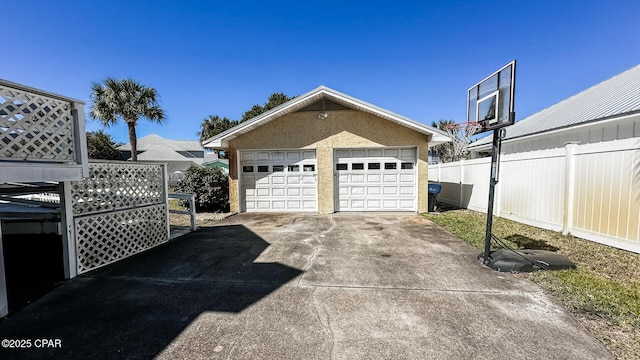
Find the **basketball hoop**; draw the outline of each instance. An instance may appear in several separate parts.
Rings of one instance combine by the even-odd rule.
[[[471,142],[471,137],[483,126],[477,122],[461,122],[459,123],[449,124],[444,127],[451,138],[453,143],[454,152],[457,157],[462,157],[468,153],[467,147]]]

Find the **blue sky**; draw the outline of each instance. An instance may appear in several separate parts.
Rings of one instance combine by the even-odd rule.
[[[639,1],[571,1],[325,1],[321,2],[285,1],[234,2],[230,1],[58,1],[4,0],[0,20],[4,43],[0,60],[0,78],[82,100],[90,106],[90,84],[109,76],[120,78],[129,77],[158,90],[168,121],[162,126],[141,120],[138,126],[138,138],[153,133],[172,139],[196,139],[202,118],[215,114],[236,119],[254,104],[265,102],[271,93],[280,91],[292,97],[324,85],[424,123],[445,119],[464,121],[466,114],[466,92],[469,87],[513,59],[517,59],[516,118],[522,119],[640,63]],[[118,142],[127,142],[126,126],[122,124],[104,129]],[[87,118],[87,130],[102,129],[100,124]]]

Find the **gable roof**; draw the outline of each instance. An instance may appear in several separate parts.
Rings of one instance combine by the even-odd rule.
[[[196,163],[201,163],[203,160],[203,158],[188,157],[182,155],[182,154],[171,148],[166,146],[157,146],[147,150],[137,155],[137,159],[140,161],[190,161]]]
[[[138,151],[147,151],[158,146],[168,146],[177,151],[203,151],[204,149],[198,140],[174,140],[166,139],[156,134],[151,134],[137,140],[137,147]],[[131,147],[129,142],[118,147],[117,149],[121,151],[130,151]]]
[[[451,141],[450,137],[444,132],[433,127],[422,124],[416,121],[363,101],[324,86],[320,86],[281,105],[240,124],[209,139],[202,142],[204,146],[210,148],[227,148],[229,141],[256,128],[285,115],[298,111],[323,99],[329,100],[336,103],[352,109],[362,111],[396,123],[426,135],[432,135],[432,139],[429,145],[434,145],[445,142]]]
[[[614,118],[635,113],[640,113],[640,64],[630,69],[539,112],[522,120],[507,128],[505,140],[513,139],[547,132]],[[493,136],[489,135],[470,145],[469,149],[479,150],[491,144]]]

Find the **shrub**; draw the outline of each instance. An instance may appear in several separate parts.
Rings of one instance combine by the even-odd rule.
[[[221,212],[225,212],[229,211],[229,199],[228,192],[229,188],[227,175],[219,168],[212,169],[193,166],[187,170],[183,179],[179,181],[174,190],[180,193],[195,194],[196,211]]]

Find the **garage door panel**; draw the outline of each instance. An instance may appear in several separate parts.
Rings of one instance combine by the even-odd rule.
[[[364,210],[364,203],[365,203],[363,199],[352,199],[350,203],[350,207],[353,209]]]
[[[400,174],[400,182],[405,183],[414,183],[415,181],[415,174]]]
[[[341,149],[335,151],[334,170],[336,182],[335,201],[337,211],[416,211],[417,198],[416,155],[416,148],[379,148],[377,149]]]
[[[304,184],[308,185],[309,184],[314,184],[316,183],[316,179],[315,176],[309,175],[305,175],[301,177],[301,183]]]
[[[256,159],[256,154],[251,152],[249,153],[242,153],[241,156],[241,161],[252,161]]]
[[[394,209],[398,208],[398,201],[394,199],[384,199],[383,202],[383,208],[386,209]]]
[[[370,210],[375,210],[382,209],[381,204],[382,204],[382,200],[380,199],[369,199],[365,202],[367,202],[367,209]]]
[[[415,149],[401,149],[400,152],[401,152],[400,156],[404,158],[408,158],[413,159],[415,156]]]
[[[368,186],[367,189],[367,195],[381,195],[382,193],[381,187],[379,186]]]
[[[368,184],[369,183],[377,183],[381,182],[382,177],[381,174],[367,174],[366,179]]]
[[[368,152],[368,157],[381,157],[383,156],[383,152],[382,149],[369,149]]]
[[[241,172],[242,200],[245,211],[317,211],[317,182],[315,178],[317,163],[315,150],[263,150],[259,151],[241,151]]]
[[[269,160],[269,152],[258,152],[252,157],[256,160]]]
[[[270,201],[256,201],[256,209],[261,210],[266,210],[270,209],[271,203],[270,205]]]
[[[398,153],[398,149],[385,149],[384,152],[384,156],[387,157],[398,157],[399,151]]]
[[[400,191],[400,194],[403,195],[414,195],[415,193],[415,188],[412,186],[401,186],[399,187]]]
[[[397,183],[398,181],[398,174],[384,174],[383,177],[383,182],[386,183]]]
[[[399,202],[399,207],[405,209],[413,208],[414,206],[414,201],[416,200],[410,199],[400,199]]]
[[[397,186],[384,186],[383,189],[383,194],[386,195],[398,195],[399,191],[399,190]]]
[[[350,177],[351,184],[352,183],[363,183],[365,182],[365,178],[363,174],[352,174]]]

